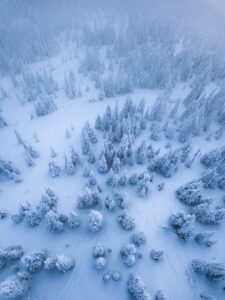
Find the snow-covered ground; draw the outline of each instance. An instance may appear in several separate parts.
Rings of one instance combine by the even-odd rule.
[[[132,68],[139,72],[131,58],[143,63],[142,56],[146,54],[146,66],[158,62],[157,49],[153,43],[152,60],[148,60],[145,45],[137,30],[135,37],[140,39],[141,46],[133,49],[120,56],[119,52],[124,50],[120,43],[98,45],[82,45],[83,40],[76,31],[74,40],[63,32],[57,39],[60,45],[58,53],[25,65],[19,74],[6,74],[0,78],[0,213],[7,209],[8,217],[0,219],[0,250],[13,245],[21,245],[25,254],[37,251],[47,251],[50,256],[63,255],[73,258],[76,265],[67,273],[42,270],[34,274],[29,293],[21,299],[38,300],[106,300],[120,300],[133,299],[127,288],[127,282],[131,271],[139,274],[153,297],[159,289],[164,291],[168,298],[154,298],[158,300],[214,300],[200,295],[212,295],[218,300],[225,299],[224,280],[212,281],[193,270],[192,259],[225,263],[224,217],[224,185],[219,187],[218,181],[225,178],[224,151],[209,169],[218,172],[207,180],[215,179],[215,186],[202,188],[201,199],[212,198],[213,205],[221,208],[221,220],[216,224],[203,224],[195,220],[191,238],[181,239],[170,223],[171,215],[182,211],[186,215],[192,212],[193,208],[179,201],[176,191],[191,181],[200,179],[206,168],[200,160],[205,153],[225,146],[225,121],[224,91],[223,72],[209,55],[198,62],[198,52],[184,39],[168,45],[169,53],[161,52],[174,60],[173,64],[162,59],[155,70],[142,65],[141,73],[144,79],[138,81]],[[50,231],[43,216],[39,226],[29,227],[25,220],[17,224],[11,217],[18,213],[20,205],[29,203],[34,210],[40,203],[43,194],[48,187],[60,198],[56,208],[58,213],[68,216],[72,211],[78,214],[82,225],[73,231],[65,225],[65,230],[57,233]],[[145,174],[143,179],[149,190],[143,198],[138,195],[137,187],[127,182],[125,186],[110,187],[106,182],[110,175],[112,162],[107,160],[107,172],[99,172],[98,166],[102,157],[107,157],[106,149],[115,135],[120,135],[120,130],[122,137],[112,144],[114,148],[113,159],[121,153],[121,167],[116,178],[124,174],[128,179],[136,172]],[[117,217],[125,210],[118,205],[112,212],[105,207],[105,196],[112,196],[116,189],[125,194],[128,200],[127,213],[135,219],[135,228],[128,231],[121,229]],[[82,195],[89,179],[83,175],[88,165],[96,181],[103,204],[85,209],[78,209],[78,197]],[[146,243],[137,248],[136,263],[129,267],[125,266],[120,250],[130,242],[132,233],[144,232]],[[0,300],[5,299],[1,284],[7,277],[25,268],[19,259],[4,266],[4,251],[0,251]],[[88,135],[87,120],[99,141],[91,144],[88,139],[88,145],[96,158],[95,164],[87,163],[87,156],[83,153],[84,136]],[[88,230],[90,208],[98,209],[103,215],[103,226],[97,233]],[[96,270],[92,250],[97,244],[106,247],[106,267],[102,270]],[[10,161],[20,170],[22,181],[18,182],[3,173],[2,161]],[[65,157],[70,159],[72,147],[79,155],[81,163],[76,165],[75,174],[69,176],[65,169]],[[194,238],[196,232],[214,232],[213,239],[217,243],[207,246],[198,244]],[[166,169],[171,158],[171,176],[164,176],[156,162],[167,153],[173,153],[174,157],[166,158],[161,167]],[[181,143],[182,136],[190,142],[191,150],[185,163],[180,157],[181,147],[188,144]],[[38,116],[36,106],[44,101],[56,107],[42,116]],[[49,161],[55,161],[62,172],[52,179],[49,170]],[[105,282],[102,276],[107,273],[111,276],[113,271],[119,271],[122,279]],[[137,148],[144,142],[144,164],[136,162]],[[150,254],[152,249],[163,250],[165,256],[159,261],[154,261]],[[109,106],[112,113],[110,127],[106,129],[104,124]],[[124,147],[132,147],[132,154],[124,158],[120,151]],[[38,154],[37,158],[30,157],[27,148],[30,144]],[[154,157],[147,157],[147,147],[150,143],[154,150]],[[96,117],[101,115],[102,129],[96,128]],[[166,137],[167,128],[172,130],[173,138]],[[145,85],[158,85],[157,88],[140,88]],[[1,116],[7,122],[6,126],[1,126]],[[205,71],[208,57],[210,72]],[[151,136],[159,131],[159,140]],[[131,106],[127,118],[125,107]],[[175,70],[171,77],[169,71],[171,66]],[[141,296],[136,300],[152,300]],[[130,87],[131,79],[138,85]],[[221,270],[225,279],[225,265]],[[90,189],[96,191],[96,187],[88,185]],[[194,63],[190,72],[192,55]],[[124,32],[118,25],[117,32]],[[142,109],[141,103],[145,103],[144,113]]]

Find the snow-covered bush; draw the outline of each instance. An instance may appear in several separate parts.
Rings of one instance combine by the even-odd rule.
[[[8,215],[8,211],[5,209],[0,209],[0,220],[5,219]]]
[[[170,220],[169,222],[171,227],[180,238],[186,240],[193,238],[194,232],[194,227],[195,219],[196,219],[195,215],[184,215],[184,213],[180,212],[171,215]]]
[[[46,254],[42,252],[35,252],[28,254],[24,255],[21,259],[21,263],[22,265],[26,270],[27,271],[31,273],[34,273],[42,269],[46,256]]]
[[[101,256],[102,257],[97,257],[94,262],[94,265],[96,269],[97,270],[99,271],[105,269],[106,265],[106,260],[105,258]]]
[[[110,274],[109,273],[105,273],[102,278],[105,283],[109,282],[110,280]]]
[[[61,172],[61,168],[60,167],[56,162],[57,161],[53,161],[53,160],[49,162],[48,167],[49,174],[51,178],[55,178],[59,176],[60,176]]]
[[[193,181],[183,186],[181,186],[176,192],[178,199],[184,203],[188,205],[193,206],[197,205],[203,202],[202,196],[203,186],[201,181]]]
[[[145,244],[146,242],[146,238],[144,233],[142,232],[137,232],[139,233],[135,233],[131,236],[131,240],[134,245],[138,247],[139,247]]]
[[[201,293],[200,295],[200,299],[205,300],[217,300],[217,298],[211,295],[205,294],[206,293]]]
[[[108,196],[107,196],[105,200],[105,206],[109,211],[113,211],[114,210],[116,206],[116,202],[115,201],[112,197]]]
[[[168,299],[164,292],[160,290],[156,292],[154,300],[168,300]]]
[[[223,280],[225,277],[225,266],[223,263],[213,262],[203,261],[205,260],[194,259],[192,262],[192,266],[195,272],[200,273],[206,276],[207,278],[208,279],[213,281],[218,280]]]
[[[212,189],[216,188],[217,185],[220,178],[218,175],[217,170],[217,168],[212,168],[214,169],[210,169],[204,172],[201,177],[201,181],[203,185],[204,188],[208,188]]]
[[[71,212],[68,217],[68,219],[67,223],[69,228],[72,229],[76,229],[80,227],[80,219],[78,215],[76,213],[72,212]]]
[[[27,295],[29,291],[31,286],[31,282],[32,278],[28,272],[20,272],[15,275],[10,276],[4,281],[0,284],[0,296],[7,299],[16,299]]]
[[[225,208],[222,208],[216,207],[211,203],[202,203],[204,204],[200,204],[192,208],[191,211],[196,216],[196,220],[201,223],[206,224],[219,224],[224,218],[225,220]]]
[[[129,215],[128,215],[126,211],[124,211],[124,212],[119,215],[118,215],[117,219],[119,224],[123,229],[127,231],[132,230],[135,226],[135,221],[134,217],[133,217]]]
[[[94,258],[103,257],[105,256],[105,247],[100,245],[98,245],[94,247],[92,253],[92,254]]]
[[[56,257],[57,261],[56,262],[56,267],[59,272],[66,273],[71,270],[74,266],[75,264],[73,259],[69,257],[62,255],[60,255]]]
[[[135,172],[134,175],[133,173],[129,179],[129,183],[132,185],[137,185],[139,181],[138,176],[137,172],[136,174]]]
[[[46,99],[39,100],[35,105],[35,111],[37,116],[44,116],[55,111],[57,108],[54,102],[51,98],[44,98]]]
[[[121,278],[121,273],[118,271],[114,270],[113,272],[112,270],[111,277],[113,281],[119,281]]]
[[[137,300],[154,300],[148,292],[146,287],[141,278],[138,274],[134,273],[131,273],[128,280],[127,285],[128,290],[133,297]]]
[[[160,250],[152,249],[150,253],[151,258],[155,261],[158,261],[162,259],[164,255],[164,251]]]
[[[90,232],[94,233],[100,231],[103,226],[103,216],[101,212],[95,210],[91,210],[89,214],[88,215],[88,228]]]
[[[50,211],[49,210],[45,216],[45,219],[47,227],[49,230],[56,233],[61,232],[64,230],[64,223],[61,222],[58,214],[55,212],[51,210]]]
[[[137,251],[135,245],[130,243],[130,244],[125,245],[120,251],[120,254],[123,261],[126,266],[129,267],[133,266],[136,262],[137,255]]]
[[[196,242],[200,245],[204,245],[208,247],[210,247],[216,243],[216,241],[211,239],[214,233],[215,232],[211,232],[205,231],[207,232],[200,232],[196,233],[194,238]]]

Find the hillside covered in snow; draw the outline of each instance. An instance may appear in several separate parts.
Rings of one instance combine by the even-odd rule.
[[[56,0],[46,1],[0,0],[0,261],[0,299],[59,300],[130,300],[225,300],[225,221],[225,67],[224,52],[225,6],[222,1],[201,0],[188,2],[175,0],[164,1]]]

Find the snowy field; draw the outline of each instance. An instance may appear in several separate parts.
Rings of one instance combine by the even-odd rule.
[[[19,42],[10,59],[3,55],[10,44],[13,29],[2,25],[0,35],[8,34],[0,48],[0,74],[0,230],[1,234],[0,251],[0,299],[59,300],[124,300],[128,299],[145,300],[216,300],[225,300],[225,245],[224,230],[225,208],[225,124],[224,61],[220,55],[220,50],[205,44],[205,36],[200,42],[188,32],[186,37],[172,26],[166,31],[166,23],[158,29],[153,19],[149,32],[143,28],[128,22],[124,31],[123,23],[92,23],[87,27],[81,22],[74,32],[67,23],[56,26],[49,22],[53,29],[46,33],[42,32],[42,24],[35,20],[41,29],[30,27],[41,43],[31,42],[26,32],[26,21],[16,10],[17,5],[13,2],[10,7],[22,31],[14,36],[30,41],[33,51]],[[27,8],[28,20],[42,13],[44,20],[49,12],[41,0],[32,12],[32,5],[22,4]],[[57,50],[50,52],[52,38],[59,44]],[[7,2],[1,6],[7,26]],[[57,12],[65,17],[71,18],[67,9],[62,13],[59,6]],[[81,11],[89,8],[80,6]],[[25,58],[25,51],[31,56]]]

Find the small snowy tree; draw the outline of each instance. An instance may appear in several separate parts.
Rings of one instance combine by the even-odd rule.
[[[162,259],[164,255],[164,251],[160,250],[152,249],[150,253],[151,258],[155,261],[158,261]]]
[[[149,188],[148,181],[145,179],[141,179],[143,180],[139,180],[137,187],[137,190],[138,196],[143,198],[143,197],[147,196],[149,192]]]
[[[109,211],[113,211],[114,210],[116,206],[116,202],[115,201],[112,197],[108,196],[107,196],[105,200],[105,206]]]
[[[198,243],[199,245],[203,245],[209,247],[210,247],[216,243],[216,241],[211,239],[214,233],[215,232],[211,232],[208,231],[204,232],[200,232],[196,233],[194,238],[197,244]]]
[[[88,228],[90,232],[94,233],[100,231],[103,226],[103,216],[101,212],[95,210],[91,210],[89,214],[88,215]]]

